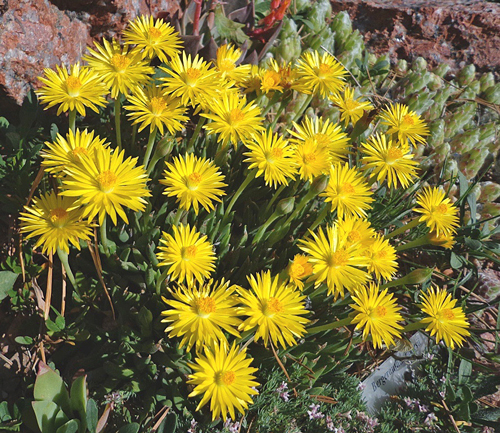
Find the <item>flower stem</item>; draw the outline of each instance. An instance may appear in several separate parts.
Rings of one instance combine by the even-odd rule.
[[[149,162],[154,145],[155,140],[156,136],[156,127],[150,132],[149,139],[147,144],[146,151],[144,157],[143,164],[145,168],[147,167]]]
[[[277,210],[275,210],[271,216],[268,219],[259,229],[254,238],[253,243],[253,244],[257,244],[265,233],[268,227],[272,222],[278,218],[279,214]]]
[[[283,226],[285,226],[289,225],[304,207],[307,203],[311,201],[317,194],[317,192],[311,189],[307,192],[307,193],[302,199],[297,206],[290,216],[286,221]]]
[[[200,116],[197,124],[192,136],[189,141],[186,148],[186,152],[190,153],[193,149],[195,143],[205,122],[206,122],[206,118],[201,116]]]
[[[74,133],[75,133],[76,127],[76,109],[74,109],[69,111],[69,129]]]
[[[161,295],[161,288],[162,284],[168,276],[168,269],[164,270],[158,279],[156,285],[156,293],[157,295]]]
[[[284,184],[283,183],[277,191],[276,191],[266,207],[265,211],[264,211],[263,215],[267,214],[269,210],[270,210],[273,203],[274,203],[285,188],[287,186]]]
[[[399,252],[413,248],[419,247],[420,246],[427,245],[430,243],[427,235],[426,235],[419,238],[405,244],[397,246],[395,249],[398,253]]]
[[[328,214],[329,206],[328,204],[325,204],[325,206],[319,214],[315,221],[314,222],[309,229],[312,231],[314,231],[321,223],[327,215]]]
[[[333,329],[335,329],[350,325],[351,324],[352,318],[351,317],[347,317],[347,318],[331,323],[311,328],[307,329],[307,333],[309,334],[313,334]]]
[[[403,328],[402,332],[408,332],[418,330],[424,328],[425,328],[426,324],[419,321],[418,322],[410,323]]]
[[[137,132],[138,128],[138,124],[134,124],[132,130],[131,147],[131,149],[135,149],[134,148],[136,141]]]
[[[302,106],[300,108],[295,117],[293,121],[295,122],[299,122],[298,121],[301,117],[311,102],[313,98],[313,94],[309,95],[308,95]]]
[[[282,95],[281,92],[275,92],[275,93],[268,103],[264,110],[263,110],[261,114],[263,118],[266,115],[274,104],[279,101]]]
[[[181,221],[183,214],[184,216],[184,210],[182,209],[178,209],[178,211],[177,211],[172,225],[174,226],[178,226],[180,223],[180,219]]]
[[[115,125],[116,134],[117,146],[118,150],[121,150],[122,146],[121,139],[121,108],[120,97],[120,93],[115,100],[114,103]]]
[[[257,171],[257,169],[249,171],[245,179],[233,196],[228,206],[225,211],[223,219],[221,224],[221,228],[225,226],[229,217],[231,211],[235,203],[241,194],[254,178]]]
[[[68,257],[68,253],[62,250],[58,247],[57,249],[57,253],[62,264],[70,281],[74,288],[76,288],[76,281],[73,273],[70,267]]]
[[[110,255],[108,244],[107,233],[107,227],[106,220],[107,222],[107,218],[106,215],[100,227],[101,242],[106,256],[109,257]]]
[[[407,230],[411,229],[419,225],[420,223],[419,219],[420,218],[416,217],[415,218],[406,224],[390,233],[386,234],[384,238],[389,239],[393,237],[403,233]]]

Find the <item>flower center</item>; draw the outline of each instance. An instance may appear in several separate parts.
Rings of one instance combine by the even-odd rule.
[[[160,30],[155,27],[150,27],[148,31],[149,36],[150,40],[155,42],[160,38],[162,34],[161,30]]]
[[[330,65],[323,63],[322,62],[319,66],[319,73],[318,75],[320,79],[326,78],[326,76],[330,75],[332,71],[332,69]]]
[[[228,386],[232,384],[233,384],[236,379],[236,374],[232,371],[228,371],[224,372],[220,372],[216,374],[216,376],[215,380],[218,385],[222,385],[223,384]]]
[[[77,77],[73,76],[69,76],[66,80],[66,83],[68,91],[68,95],[72,97],[76,97],[79,96],[79,91],[82,86],[82,84],[81,80]]]
[[[309,154],[304,154],[303,159],[306,164],[312,163],[316,161],[317,158],[315,153],[307,153]]]
[[[53,225],[54,226],[59,228],[64,226],[68,213],[65,209],[61,208],[57,208],[50,211],[50,215],[49,216],[50,220]]]
[[[197,252],[197,247],[194,245],[190,245],[192,246],[184,247],[183,247],[181,251],[181,255],[184,260],[188,260],[193,258],[195,257]]]
[[[436,206],[435,210],[437,213],[444,214],[447,212],[448,212],[448,208],[447,204],[443,203],[439,204],[441,205]]]
[[[152,98],[151,99],[151,110],[154,115],[161,115],[167,106],[167,100],[161,97],[154,97]]]
[[[112,65],[116,68],[118,72],[124,72],[131,62],[131,59],[123,55],[119,54],[114,54],[110,61]]]
[[[280,148],[275,148],[271,150],[270,154],[271,158],[275,159],[279,159],[283,157],[283,150]]]
[[[357,230],[353,230],[349,232],[348,236],[347,236],[349,241],[354,242],[361,240],[361,235],[359,231]]]
[[[187,185],[190,190],[195,190],[198,186],[202,180],[202,176],[198,173],[196,172],[194,172],[188,176],[188,178]]]
[[[349,258],[349,254],[344,250],[340,250],[331,254],[331,255],[328,261],[328,265],[331,267],[336,267],[345,266],[348,262]]]
[[[370,316],[373,317],[383,317],[387,315],[387,308],[381,305],[379,305],[373,310]]]
[[[219,69],[223,72],[227,72],[231,71],[235,69],[235,64],[232,60],[228,59],[224,59],[219,62]]]
[[[443,309],[441,313],[442,318],[446,319],[447,320],[451,320],[455,319],[455,315],[451,309]]]
[[[403,157],[403,153],[400,148],[394,147],[390,147],[387,152],[386,162],[391,163]]]
[[[374,258],[377,259],[385,259],[387,256],[387,251],[383,250],[381,251],[379,251],[374,254]]]
[[[216,310],[216,305],[215,301],[211,298],[209,297],[205,297],[207,298],[199,299],[197,300],[195,306],[196,304],[196,309],[199,316],[203,318],[207,318],[210,314],[215,312]]]
[[[186,71],[186,83],[191,86],[195,86],[197,79],[201,76],[201,72],[199,69],[193,68],[188,68]]]
[[[402,125],[407,126],[413,126],[415,122],[413,116],[409,115],[411,114],[407,114],[403,117],[402,121]]]
[[[230,117],[230,123],[235,123],[239,122],[243,120],[245,116],[243,112],[243,111],[238,108],[235,108],[230,111],[229,119]]]
[[[269,71],[265,73],[265,74],[262,81],[262,87],[265,88],[272,88],[276,86],[280,83],[280,75],[273,71]]]
[[[79,146],[76,146],[70,153],[71,155],[75,161],[80,161],[80,157],[83,155],[88,155],[87,149],[83,147]]]
[[[284,308],[282,304],[279,299],[272,297],[268,299],[266,307],[264,313],[267,316],[271,316],[275,314],[280,313],[284,311]]]
[[[289,273],[292,279],[300,279],[304,275],[305,271],[304,267],[298,263],[293,263],[290,267],[290,271]]]
[[[346,99],[344,103],[345,105],[345,111],[353,111],[357,109],[361,104],[357,101],[353,99]]]
[[[353,194],[355,193],[355,189],[351,183],[346,182],[341,185],[340,192],[343,194]]]
[[[321,133],[316,133],[314,136],[314,138],[319,146],[328,146],[329,142],[329,138],[328,135]]]
[[[102,192],[107,193],[108,193],[112,192],[115,186],[117,180],[117,176],[111,171],[108,170],[103,172],[96,177],[96,179]]]

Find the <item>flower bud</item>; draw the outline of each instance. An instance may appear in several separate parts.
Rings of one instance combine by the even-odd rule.
[[[428,282],[432,278],[433,269],[429,268],[420,268],[414,270],[401,279],[405,281],[402,284],[412,285],[421,284]]]
[[[412,69],[415,71],[421,72],[425,72],[427,69],[427,61],[422,57],[417,57],[412,63]]]
[[[284,215],[288,214],[293,211],[294,207],[295,200],[294,196],[289,198],[283,199],[279,201],[276,208],[276,212],[280,215]]]
[[[469,84],[473,81],[475,77],[476,69],[474,65],[470,64],[461,69],[457,75],[457,81],[460,85],[461,86],[465,86]]]
[[[447,74],[450,69],[450,67],[449,65],[445,63],[441,63],[440,65],[433,69],[433,73],[441,77],[443,77]]]
[[[323,175],[320,175],[314,179],[311,185],[311,191],[316,193],[317,195],[325,190],[327,186],[329,181],[327,176]]]

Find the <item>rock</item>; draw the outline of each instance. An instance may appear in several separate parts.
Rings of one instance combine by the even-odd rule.
[[[179,0],[51,0],[0,0],[0,115],[8,117],[16,107],[20,105],[31,88],[38,88],[41,84],[37,79],[47,67],[53,68],[61,64],[68,65],[80,61],[88,45],[92,45],[92,40],[115,36],[121,32],[128,21],[141,14],[175,13],[179,8]]]
[[[424,57],[431,67],[445,63],[451,65],[451,72],[456,72],[466,64],[473,63],[480,72],[493,71],[500,74],[500,5],[482,0],[350,0],[331,0],[333,14],[346,10],[352,19],[354,28],[359,30],[364,35],[365,41],[369,48],[378,55],[389,53],[394,64],[400,58],[411,60],[418,57]]]

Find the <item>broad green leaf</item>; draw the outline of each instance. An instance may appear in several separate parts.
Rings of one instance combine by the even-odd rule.
[[[67,422],[61,426],[57,429],[56,433],[75,433],[79,430],[80,426],[80,424],[78,420],[73,419]]]
[[[55,425],[54,425],[56,414],[60,411],[60,407],[52,401],[33,401],[32,405],[36,418],[39,427],[42,433],[53,433],[55,430]]]
[[[459,384],[462,385],[468,382],[472,372],[472,363],[466,359],[462,359],[459,366],[459,372],[458,370],[459,380]]]
[[[51,401],[60,406],[63,411],[68,414],[71,414],[71,411],[68,392],[64,383],[60,375],[53,370],[44,363],[40,361],[39,366],[39,372],[36,379],[34,389],[34,398],[38,401]]]
[[[0,271],[0,301],[1,301],[8,296],[8,292],[12,289],[19,275],[19,274],[9,271]]]
[[[83,431],[86,429],[86,418],[87,396],[87,392],[86,375],[78,377],[74,380],[71,386],[70,397],[70,401],[71,409],[79,414],[80,419],[82,422]]]
[[[15,338],[15,342],[22,345],[32,345],[33,343],[33,338],[29,336],[19,336]]]
[[[238,43],[243,44],[248,38],[242,29],[244,26],[244,24],[240,24],[233,21],[227,18],[224,14],[223,9],[221,5],[217,5],[215,9],[215,14],[214,19],[215,25],[219,34],[222,39],[228,39]]]
[[[136,423],[131,423],[120,428],[118,432],[119,433],[137,433],[139,430],[140,425]]]
[[[86,411],[86,415],[87,427],[90,432],[91,433],[96,433],[96,431],[98,420],[98,408],[96,403],[93,399],[89,399],[87,403]]]

